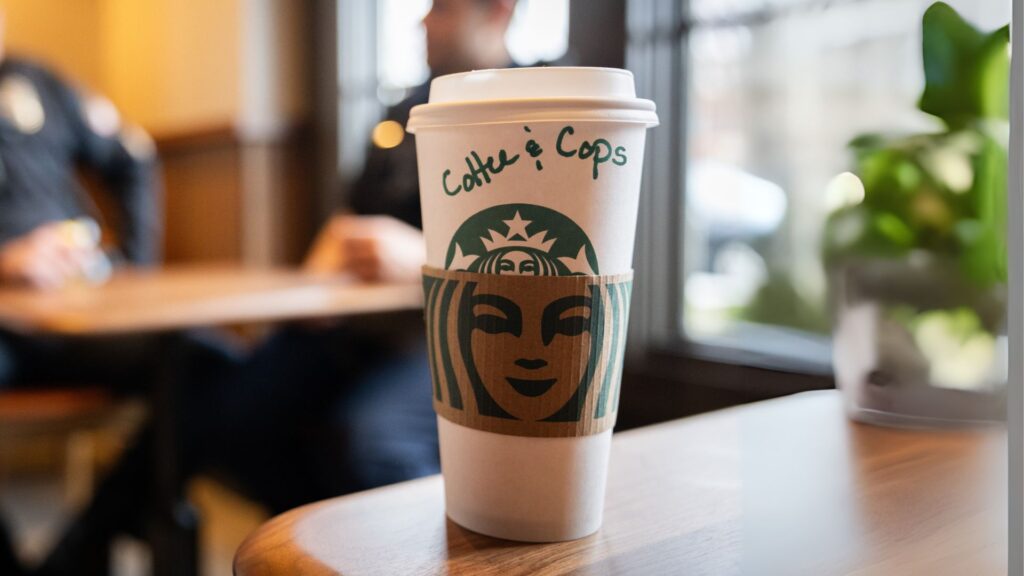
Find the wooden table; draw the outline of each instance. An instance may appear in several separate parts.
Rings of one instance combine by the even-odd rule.
[[[236,576],[347,574],[464,574],[503,575],[524,574],[647,575],[665,574],[754,575],[1005,575],[1007,568],[1006,434],[1003,429],[944,431],[908,431],[853,424],[844,418],[838,393],[829,390],[776,399],[618,434],[614,439],[604,526],[598,534],[571,543],[519,544],[474,534],[445,519],[440,475],[305,506],[271,520],[248,538],[235,557]]]
[[[0,327],[29,333],[94,336],[119,333],[159,331],[206,326],[328,317],[416,309],[422,305],[422,288],[417,284],[393,285],[364,285],[329,276],[315,276],[295,270],[253,269],[230,266],[174,267],[151,271],[122,271],[102,286],[82,286],[46,293],[31,290],[0,288]]]
[[[334,317],[415,309],[423,303],[420,284],[388,285],[361,285],[341,278],[309,275],[300,271],[239,268],[235,266],[172,267],[153,271],[121,271],[103,286],[76,286],[60,291],[45,293],[24,289],[0,288],[0,327],[31,335],[92,336],[143,332],[160,334],[163,370],[152,387],[151,408],[154,431],[156,514],[151,524],[155,576],[196,574],[198,567],[196,543],[197,520],[183,493],[184,482],[177,457],[180,383],[185,376],[179,373],[182,329],[247,323]]]

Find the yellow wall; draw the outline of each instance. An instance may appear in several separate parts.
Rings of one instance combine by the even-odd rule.
[[[22,55],[50,65],[65,76],[93,88],[103,88],[103,61],[100,43],[100,8],[104,0],[3,0],[0,4],[4,11],[6,23],[5,44],[9,53]]]
[[[10,51],[48,62],[65,75],[78,80],[110,97],[125,116],[158,136],[234,125],[239,117],[241,106],[241,27],[243,23],[240,0],[4,0],[8,30],[6,44]]]
[[[133,118],[156,135],[232,125],[239,112],[240,24],[238,0],[104,0],[102,17],[103,67],[106,88],[128,117]]]

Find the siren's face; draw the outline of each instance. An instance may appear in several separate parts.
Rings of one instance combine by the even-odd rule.
[[[513,250],[504,254],[498,265],[498,274],[538,275],[538,269],[537,262],[533,255],[521,250]]]
[[[498,249],[488,254],[470,266],[471,270],[483,273],[501,275],[524,275],[528,276],[561,275],[568,272],[558,262],[545,253],[528,248]]]
[[[592,301],[590,297],[579,293],[577,287],[567,286],[560,292],[547,294],[543,302],[520,301],[521,295],[496,290],[471,296],[472,329],[470,335],[472,355],[484,386],[492,397],[503,399],[498,403],[510,414],[522,420],[533,421],[548,417],[568,402],[578,387],[590,358]]]

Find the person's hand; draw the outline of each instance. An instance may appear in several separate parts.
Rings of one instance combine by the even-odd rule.
[[[321,231],[306,259],[305,269],[318,273],[350,272],[365,281],[401,282],[419,279],[426,255],[424,236],[420,230],[392,217],[384,216],[361,216],[344,215],[334,217]]]
[[[24,284],[38,289],[49,290],[60,288],[72,280],[83,277],[92,263],[96,261],[99,251],[94,242],[78,237],[82,232],[74,228],[75,224],[66,222],[54,222],[40,226],[28,233],[0,245],[0,283]]]

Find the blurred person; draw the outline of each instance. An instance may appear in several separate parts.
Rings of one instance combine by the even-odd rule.
[[[93,170],[100,176],[119,206],[119,255],[134,264],[150,264],[156,259],[159,240],[153,146],[143,133],[122,123],[115,108],[104,98],[75,89],[44,67],[5,55],[0,48],[0,285],[20,285],[50,291],[69,283],[104,274],[108,257],[98,246],[98,214],[75,177],[79,165]],[[102,343],[28,338],[0,330],[0,389],[32,382],[54,384],[93,381],[127,385],[148,361],[137,342]],[[11,539],[0,522],[0,573],[20,574]],[[0,39],[5,19],[0,11]]]
[[[0,285],[20,285],[42,290],[55,290],[73,282],[103,280],[110,257],[137,265],[150,265],[158,259],[159,229],[158,192],[153,144],[141,130],[122,123],[114,106],[104,98],[75,89],[47,69],[20,59],[5,57],[0,50]],[[95,373],[104,373],[112,358],[124,358],[130,348],[88,345],[78,347],[79,342],[31,339],[0,331],[0,390],[16,381],[88,379]],[[95,170],[116,202],[118,243],[108,256],[99,245],[99,213],[75,176],[78,168]],[[51,360],[58,350],[65,361],[56,363]],[[116,349],[113,357],[102,354],[104,349]],[[4,19],[0,13],[0,35]]]
[[[143,131],[122,122],[114,105],[104,98],[76,89],[45,68],[22,60],[5,57],[0,49],[0,282],[25,284],[40,289],[55,289],[83,275],[100,247],[94,242],[75,241],[75,229],[67,226],[68,221],[86,222],[100,218],[97,209],[79,183],[75,173],[79,166],[94,170],[102,179],[118,208],[118,256],[134,264],[147,265],[156,262],[160,238],[155,148]]]
[[[289,327],[280,331],[252,356],[218,410],[231,416],[221,419],[229,429],[220,437],[232,447],[229,453],[222,450],[235,477],[247,478],[249,493],[279,512],[311,501],[439,472],[438,442],[421,312],[351,320],[330,328]],[[425,259],[414,138],[407,136],[394,148],[371,145],[363,172],[351,188],[348,200],[352,212],[335,216],[323,227],[307,256],[305,269],[319,274],[348,274],[364,282],[418,282]],[[504,40],[515,9],[515,0],[435,0],[423,21],[431,77],[476,69],[514,67]],[[409,97],[387,111],[385,119],[406,126],[412,106],[427,102],[430,81],[413,89]]]
[[[516,67],[507,49],[505,38],[516,4],[514,0],[435,0],[422,22],[425,30],[427,62],[430,69],[430,80],[414,88],[406,99],[388,110],[384,120],[395,122],[405,128],[412,107],[428,102],[430,82],[434,77],[473,70]],[[387,215],[419,228],[421,224],[418,179],[414,138],[407,134],[396,147],[388,148],[370,146],[364,170],[349,194],[350,205],[358,215]],[[330,252],[344,243],[334,243],[322,236],[323,241],[314,246],[313,265],[319,263],[317,257],[324,251]]]
[[[154,265],[159,258],[161,212],[155,146],[143,131],[122,121],[114,105],[103,97],[75,87],[45,67],[6,55],[0,48],[0,284],[49,292],[75,283],[104,281],[112,264]],[[102,338],[53,338],[29,337],[0,330],[0,390],[13,387],[103,385],[118,393],[135,393],[154,379],[161,351],[155,338],[133,336]],[[75,519],[49,558],[39,568],[39,574],[89,574],[103,569],[110,536],[131,521],[129,511],[136,513],[150,475],[141,446],[149,441],[143,436],[99,488],[95,498]],[[95,172],[115,203],[116,245],[100,246],[100,213],[76,178],[80,167]],[[193,335],[187,337],[189,362],[195,361],[196,372],[228,367],[235,352],[218,339]],[[21,574],[11,537],[0,520],[0,574]],[[4,14],[0,10],[0,41],[4,26]],[[129,490],[138,490],[137,499],[125,495]]]

